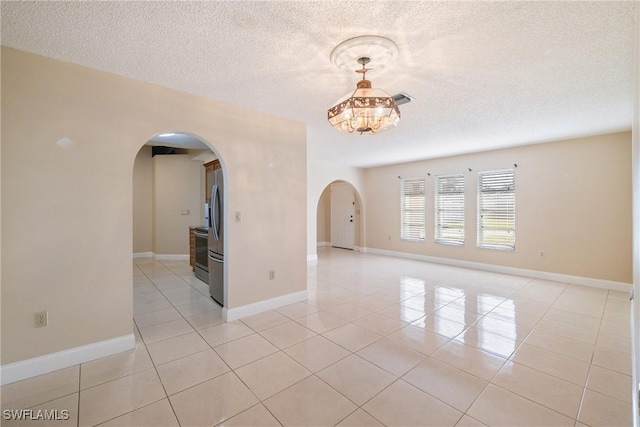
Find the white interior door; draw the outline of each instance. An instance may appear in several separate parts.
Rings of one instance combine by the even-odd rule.
[[[355,194],[353,188],[347,184],[338,183],[331,185],[331,246],[349,249],[353,249],[355,244]]]

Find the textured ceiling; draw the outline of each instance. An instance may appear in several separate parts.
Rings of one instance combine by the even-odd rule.
[[[631,129],[634,2],[501,2],[351,1],[335,0],[315,2],[212,2],[1,2],[1,39],[3,45],[264,111],[307,123],[308,159],[365,167]],[[398,61],[389,68],[367,74],[373,85],[393,94],[403,91],[415,97],[415,101],[401,106],[402,120],[397,128],[383,134],[367,136],[337,134],[326,121],[326,109],[355,86],[357,74],[336,70],[328,59],[333,48],[345,39],[370,34],[391,38],[399,47]]]

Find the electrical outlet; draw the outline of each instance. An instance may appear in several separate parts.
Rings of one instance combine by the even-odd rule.
[[[539,254],[539,258],[544,259],[546,256],[545,252],[543,251],[542,250]]]
[[[36,328],[45,327],[48,325],[48,312],[46,311],[42,311],[44,312],[39,312],[34,314],[34,324]]]
[[[270,270],[269,273],[269,280],[274,280],[275,278],[275,270]]]

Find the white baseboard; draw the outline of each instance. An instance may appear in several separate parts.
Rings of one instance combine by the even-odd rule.
[[[577,276],[511,267],[445,258],[435,257],[417,254],[385,250],[374,248],[364,248],[363,252],[384,255],[429,262],[479,270],[520,276],[553,281],[592,287],[626,292],[633,288],[631,284],[627,283]]]
[[[331,246],[331,243],[329,242],[324,241],[322,242],[317,242],[317,247],[326,247]]]
[[[353,250],[359,252],[364,252],[365,250],[365,248],[358,246],[354,246]]]
[[[65,350],[29,359],[0,366],[0,384],[4,385],[79,364],[135,348],[135,338],[134,334],[128,334],[123,336]]]
[[[222,310],[222,315],[226,322],[231,322],[231,321],[257,314],[270,310],[279,308],[288,305],[307,300],[307,290],[305,290],[257,302],[234,308],[228,309],[225,306]]]
[[[154,254],[152,253],[154,252],[141,252],[139,253],[133,253],[133,259],[152,258]]]
[[[190,255],[188,254],[155,254],[155,257],[154,255],[156,261],[189,261]]]
[[[318,255],[316,254],[307,254],[307,263],[309,264],[313,264],[317,263],[318,259]]]

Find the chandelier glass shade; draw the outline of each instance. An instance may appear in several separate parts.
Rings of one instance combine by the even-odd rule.
[[[364,66],[369,58],[362,58],[358,61],[363,64],[363,69],[356,71],[363,74],[363,79],[358,82],[356,90],[340,99],[335,105],[328,109],[328,121],[336,130],[345,133],[375,134],[396,126],[400,120],[400,110],[392,97],[382,90],[371,87],[371,82],[364,77],[367,70]]]

